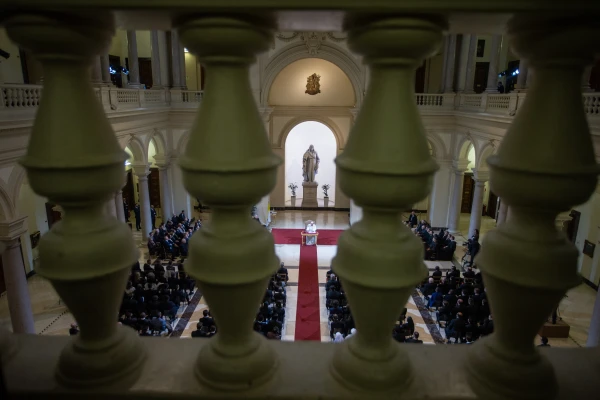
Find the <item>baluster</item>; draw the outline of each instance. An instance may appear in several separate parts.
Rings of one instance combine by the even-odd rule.
[[[427,275],[421,241],[401,222],[401,212],[425,197],[430,191],[434,174],[438,167],[431,157],[418,109],[414,103],[414,85],[415,71],[424,58],[435,52],[442,42],[442,31],[446,25],[442,19],[434,16],[418,17],[394,17],[377,20],[362,19],[348,22],[349,29],[348,42],[352,51],[363,55],[371,70],[371,83],[344,152],[336,160],[341,190],[363,208],[363,219],[340,236],[337,254],[332,263],[332,268],[341,279],[356,323],[358,333],[338,347],[332,362],[332,370],[335,377],[350,388],[369,391],[397,390],[407,385],[412,379],[411,365],[405,353],[392,338],[392,329],[415,285]]]
[[[104,205],[122,185],[123,165],[128,156],[120,147],[100,104],[96,99],[90,81],[90,67],[96,56],[108,48],[115,29],[111,13],[96,11],[92,14],[48,14],[36,13],[17,15],[3,22],[11,39],[34,54],[41,62],[44,69],[44,97],[37,112],[26,155],[20,162],[27,170],[28,179],[34,191],[61,206],[64,211],[63,219],[41,238],[39,245],[40,264],[35,270],[50,281],[79,324],[81,332],[63,348],[56,370],[57,379],[63,385],[91,390],[109,384],[114,387],[128,386],[135,379],[145,357],[145,349],[134,331],[117,325],[117,315],[129,272],[138,255],[130,230],[126,225],[104,214]]]
[[[516,53],[527,60],[536,77],[527,93],[527,100],[519,111],[500,146],[498,154],[489,158],[491,188],[511,210],[508,220],[486,236],[476,261],[482,271],[495,323],[495,333],[470,349],[468,364],[470,384],[477,395],[487,399],[553,399],[557,393],[557,383],[552,364],[534,347],[534,339],[540,327],[555,308],[567,290],[580,283],[577,267],[578,250],[561,232],[556,230],[554,221],[558,214],[586,201],[595,190],[599,168],[595,160],[594,149],[582,104],[581,79],[585,64],[591,63],[598,46],[599,24],[590,17],[580,16],[570,19],[517,16],[509,22],[509,35]],[[550,87],[545,83],[550,80],[556,83]]]
[[[249,84],[249,67],[258,53],[268,48],[271,36],[271,21],[264,19],[247,20],[228,17],[193,17],[180,22],[178,29],[182,43],[202,62],[211,78],[207,83],[203,107],[199,108],[196,122],[191,131],[185,154],[180,161],[186,189],[213,210],[211,221],[192,238],[186,269],[197,281],[215,318],[219,331],[200,352],[196,369],[197,377],[207,384],[226,390],[242,390],[256,386],[270,379],[277,367],[277,358],[265,339],[253,331],[253,323],[260,301],[264,295],[269,278],[277,269],[278,259],[274,252],[274,242],[269,232],[250,219],[251,207],[271,191],[275,184],[277,168],[282,161],[272,153],[261,117],[258,112]]]

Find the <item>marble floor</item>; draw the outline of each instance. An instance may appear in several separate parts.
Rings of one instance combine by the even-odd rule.
[[[67,335],[70,324],[75,321],[48,281],[36,275],[27,280],[34,317],[36,334]],[[596,291],[583,284],[567,292],[567,297],[561,303],[559,309],[560,316],[572,327],[569,339],[550,339],[550,345],[557,347],[572,347],[585,346],[591,316],[596,295]],[[311,219],[315,221],[319,229],[348,229],[348,212],[320,211],[280,211],[273,214],[271,228],[302,228],[306,220]],[[281,259],[288,265],[291,285],[287,288],[288,297],[285,328],[283,334],[284,341],[294,339],[297,292],[298,272],[300,250],[298,245],[277,245],[275,250]],[[428,322],[416,303],[420,301],[418,296],[411,296],[407,304],[408,312],[413,318],[423,341],[430,343],[435,343]],[[185,325],[181,334],[182,338],[189,337],[203,311],[207,306],[203,297],[200,297],[192,310],[188,307]],[[336,251],[336,246],[320,246],[318,248],[319,283],[325,283],[325,273]],[[466,241],[470,214],[461,214],[459,226],[460,233],[455,235],[458,245],[455,256],[459,261],[464,253],[461,243]],[[6,294],[0,297],[0,325],[10,329],[10,319]],[[325,292],[321,286],[321,302],[322,340],[329,340],[326,311],[324,306]],[[480,234],[483,238],[487,232],[495,228],[495,220],[483,216]],[[147,258],[146,248],[142,243],[141,234],[134,230],[133,235],[140,247],[140,260]],[[195,212],[194,216],[205,221],[210,220],[210,212],[199,213]],[[179,316],[186,310],[182,307]]]

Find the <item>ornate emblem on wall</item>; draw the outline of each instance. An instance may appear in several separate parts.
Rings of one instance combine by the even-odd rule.
[[[306,91],[304,92],[310,95],[315,95],[321,92],[320,89],[320,75],[314,73],[308,77],[307,80]]]
[[[296,40],[298,37],[305,45],[309,54],[313,55],[317,54],[323,42],[329,39],[330,41],[339,43],[346,40],[346,36],[336,36],[341,34],[335,34],[332,32],[284,32],[286,33],[278,32],[272,40],[271,46],[274,50],[275,46],[275,39],[284,42],[289,43]]]
[[[313,55],[317,54],[321,46],[322,42],[326,40],[328,34],[321,32],[303,32],[300,37],[305,44],[309,53],[309,54]]]

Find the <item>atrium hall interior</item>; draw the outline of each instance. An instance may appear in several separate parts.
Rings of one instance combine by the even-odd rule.
[[[465,33],[444,29],[438,48],[417,63],[408,83],[413,93],[406,94],[406,82],[396,84],[403,95],[393,96],[382,82],[383,69],[372,64],[385,46],[373,46],[371,59],[363,43],[342,31],[273,31],[249,67],[249,89],[236,97],[238,74],[228,83],[222,72],[211,76],[211,55],[196,57],[199,27],[168,30],[129,30],[119,25],[106,47],[96,53],[88,75],[72,72],[53,78],[37,42],[11,19],[0,30],[0,242],[5,247],[0,262],[0,325],[4,331],[64,337],[85,312],[68,306],[74,299],[57,294],[69,292],[63,275],[40,266],[40,253],[78,252],[56,239],[43,244],[43,237],[66,228],[89,233],[69,239],[83,253],[100,245],[103,221],[120,221],[122,246],[132,239],[139,263],[156,258],[147,245],[155,227],[181,214],[202,221],[202,230],[210,228],[214,219],[215,248],[227,249],[226,236],[239,245],[245,227],[231,211],[242,205],[274,236],[275,253],[288,267],[289,278],[282,341],[300,341],[303,278],[301,270],[307,246],[276,233],[305,229],[308,220],[315,221],[323,240],[313,255],[319,292],[317,340],[331,342],[325,290],[328,268],[350,258],[349,244],[366,267],[356,275],[371,283],[368,265],[377,264],[369,243],[384,240],[380,251],[395,253],[385,240],[393,233],[390,210],[407,220],[412,210],[436,230],[448,230],[458,245],[444,272],[454,264],[462,273],[467,242],[476,234],[484,252],[488,238],[498,240],[503,224],[533,237],[551,237],[538,214],[523,211],[537,209],[553,215],[555,230],[577,249],[577,280],[558,304],[558,317],[571,328],[567,337],[549,340],[553,347],[577,348],[596,345],[600,342],[600,253],[594,249],[600,242],[600,186],[579,197],[581,204],[556,202],[542,189],[538,199],[522,200],[529,208],[513,208],[510,204],[521,204],[507,187],[523,185],[520,174],[536,159],[545,169],[556,155],[557,140],[521,142],[530,146],[513,155],[514,175],[501,175],[502,148],[514,148],[513,122],[530,110],[526,102],[537,80],[535,67],[518,52],[508,31]],[[589,140],[565,150],[565,158],[582,150],[600,155],[600,58],[584,67],[580,86],[585,122],[556,118],[550,105],[546,117],[561,128],[588,129]],[[41,139],[36,130],[51,119],[52,105],[42,105],[49,87],[59,84],[69,89],[53,88],[72,109],[55,111],[64,118],[65,131],[79,129],[88,113],[71,87],[90,86],[104,122],[90,119],[89,132],[58,143],[59,135]],[[230,278],[199,274],[199,289],[174,312],[172,337],[190,338],[217,287]],[[435,314],[412,284],[407,307],[425,344],[441,344],[449,341]],[[123,153],[122,171],[98,167],[104,156],[93,148],[108,149],[107,141],[94,138],[95,131],[111,128],[119,147],[110,154]],[[316,207],[303,205],[309,195],[303,169],[305,153],[312,145],[318,154]],[[109,254],[121,263],[127,257],[111,245],[95,252],[107,266]],[[258,119],[267,137],[244,136],[244,123]],[[425,141],[406,139],[401,146],[399,137],[412,130],[422,132]],[[92,192],[107,200],[97,214],[92,209]],[[254,257],[246,244],[227,256]],[[116,191],[101,189],[119,175],[123,185]],[[71,168],[90,169],[86,179],[65,173]],[[234,132],[216,140],[200,134],[220,130]],[[551,268],[533,273],[558,279],[563,275]],[[247,178],[224,180],[225,172],[236,171]],[[380,274],[373,272],[374,286],[386,287]],[[399,135],[376,133],[392,124]],[[591,170],[584,155],[578,173]],[[189,259],[201,254],[192,240]],[[570,94],[561,81],[547,84]],[[428,152],[436,171],[419,156]],[[541,247],[532,239],[532,260]],[[241,299],[243,295],[231,289],[230,298]],[[250,100],[259,112],[246,111]],[[336,232],[330,244],[326,231]],[[406,182],[418,176],[419,185]],[[248,239],[258,249],[264,244]],[[380,112],[382,124],[373,119]],[[493,256],[482,254],[483,263]],[[247,160],[256,156],[256,166]]]

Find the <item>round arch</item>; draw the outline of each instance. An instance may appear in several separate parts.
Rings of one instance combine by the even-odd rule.
[[[185,150],[186,147],[189,140],[190,133],[191,132],[187,131],[180,138],[176,147],[177,149],[177,153],[180,155],[184,154]]]
[[[286,136],[283,149],[283,154],[285,162],[284,168],[285,188],[291,183],[299,184],[303,181],[302,172],[302,157],[308,146],[314,144],[321,160],[317,180],[320,186],[324,184],[330,184],[329,195],[330,200],[335,203],[336,195],[336,168],[334,160],[339,153],[337,139],[332,129],[327,125],[319,121],[309,119],[295,125]],[[287,204],[289,198],[290,192],[286,192],[284,198]],[[317,198],[322,199],[323,195],[319,189]],[[302,197],[301,190],[298,196]]]
[[[476,162],[477,160],[476,166],[477,170],[488,170],[487,158],[493,154],[495,153],[496,149],[493,143],[488,143],[480,150],[478,158],[476,155]]]
[[[285,124],[282,130],[277,143],[277,147],[284,148],[287,138],[293,128],[305,122],[316,122],[320,123],[324,125],[331,130],[334,135],[336,141],[337,151],[343,150],[344,144],[343,136],[340,129],[336,123],[330,119],[326,117],[322,116],[298,116]]]
[[[148,139],[144,146],[146,150],[145,154],[148,154],[149,150],[150,143],[153,142],[156,151],[156,155],[160,155],[163,156],[167,154],[167,148],[165,139],[159,129],[155,129],[152,134],[148,135]]]
[[[130,141],[126,145],[129,149],[133,155],[134,161],[139,163],[141,162],[145,163],[147,160],[148,147],[138,138],[133,135]]]
[[[317,54],[309,54],[304,43],[292,43],[284,48],[278,53],[271,58],[264,71],[264,78],[261,90],[261,106],[266,107],[268,103],[268,99],[271,87],[277,75],[288,65],[301,59],[310,58],[319,58],[330,62],[336,65],[347,75],[354,89],[357,109],[361,104],[364,91],[364,71],[360,64],[347,52],[339,48],[323,42]]]
[[[16,164],[13,170],[9,179],[9,183],[8,187],[11,188],[13,202],[15,206],[15,212],[17,213],[19,212],[18,205],[18,201],[20,194],[22,184],[26,181],[27,177],[25,168],[23,168],[20,164]]]
[[[9,194],[9,191],[5,187],[4,183],[0,181],[0,220],[10,220],[14,218],[16,214],[14,204]]]
[[[456,160],[464,160],[464,161],[468,160],[468,156],[471,145],[476,149],[475,144],[471,138],[465,135],[459,142],[457,148],[457,152],[454,158]],[[475,154],[475,164],[477,164],[478,159],[476,151]]]
[[[429,132],[425,135],[432,148],[433,152],[433,157],[441,160],[446,158],[447,152],[446,148],[442,140],[434,133]]]

